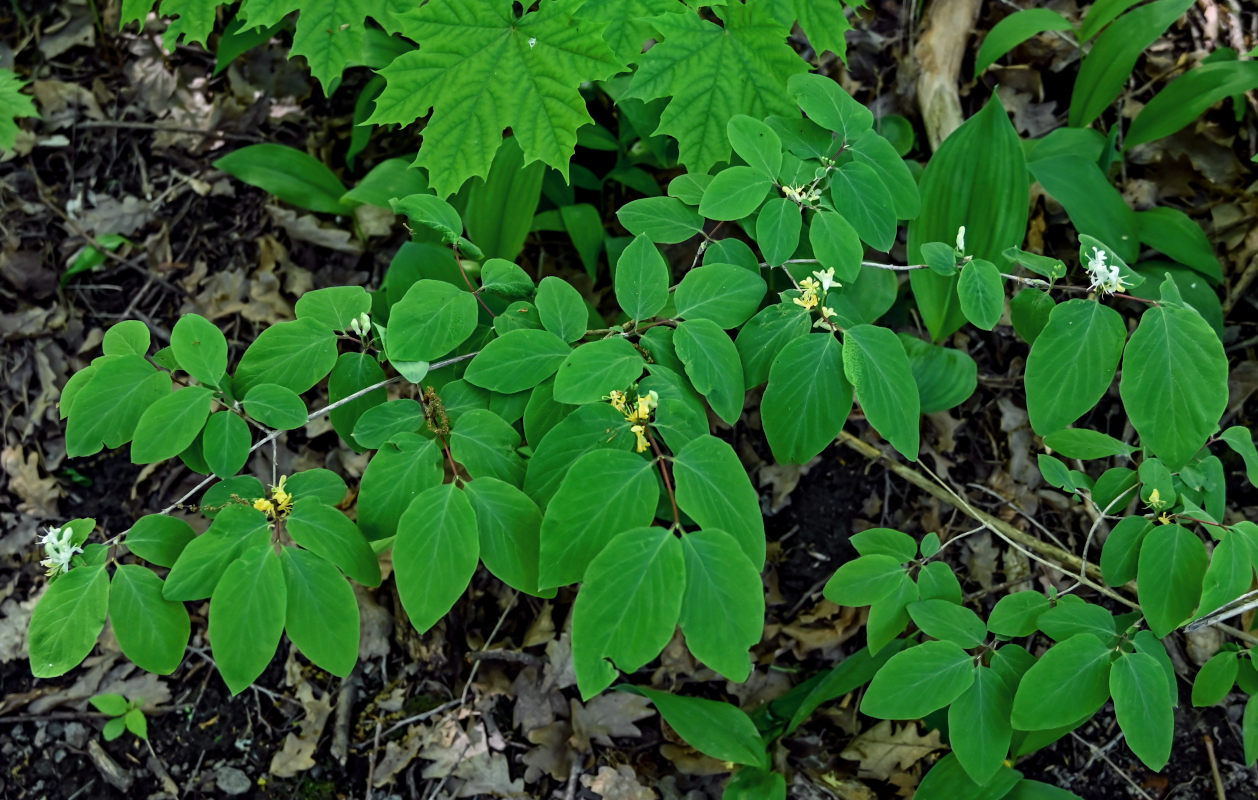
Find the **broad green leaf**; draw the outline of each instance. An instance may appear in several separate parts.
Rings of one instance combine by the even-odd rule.
[[[1139,237],[1142,242],[1165,254],[1178,263],[1189,267],[1216,285],[1222,281],[1222,271],[1212,245],[1199,225],[1181,210],[1165,207],[1156,207],[1135,213]],[[1231,62],[1257,67],[1257,62]]]
[[[1115,715],[1129,747],[1151,770],[1160,771],[1169,761],[1174,733],[1174,715],[1172,705],[1167,702],[1166,677],[1161,666],[1153,657],[1143,653],[1126,653],[1115,662],[1110,673],[1110,690],[1114,700]]]
[[[184,520],[163,514],[151,514],[139,518],[127,532],[124,541],[129,550],[134,554],[158,566],[171,567],[176,561],[183,550],[195,537],[193,529]]]
[[[760,641],[764,626],[764,594],[759,573],[736,539],[723,531],[709,528],[685,534],[681,540],[685,563],[685,592],[680,614],[680,623],[688,648],[694,656],[730,680],[743,681],[750,675],[751,665],[748,650]]]
[[[826,448],[838,435],[852,406],[853,388],[843,375],[842,345],[830,334],[809,334],[792,340],[779,353],[773,362],[761,405],[761,414],[764,431],[775,458],[782,463],[804,464]],[[803,376],[816,376],[804,381]]]
[[[676,453],[671,464],[678,507],[702,528],[724,531],[735,539],[748,559],[757,570],[763,567],[766,550],[763,517],[760,509],[758,495],[737,455],[729,444],[713,436],[704,435],[692,440]]]
[[[1222,701],[1233,688],[1239,671],[1239,663],[1236,650],[1222,650],[1217,653],[1202,666],[1194,680],[1191,697],[1192,703],[1195,707],[1212,706]]]
[[[705,173],[717,163],[727,160],[730,152],[727,124],[738,113],[760,118],[770,114],[797,116],[795,105],[782,90],[787,78],[808,69],[785,40],[789,25],[782,25],[763,4],[736,4],[712,10],[723,26],[691,13],[656,16],[650,20],[659,40],[641,59],[626,96],[648,101],[658,98],[671,98],[654,133],[672,136],[678,140],[681,161],[690,172]]]
[[[183,547],[166,578],[162,594],[166,599],[175,601],[202,600],[212,595],[227,567],[245,550],[270,541],[271,533],[266,517],[252,506],[236,503],[222,508],[208,530],[190,541]]]
[[[616,213],[617,218],[628,231],[635,235],[644,235],[653,242],[659,244],[674,244],[683,242],[703,232],[704,221],[697,211],[674,197],[647,197],[632,201],[622,206]]]
[[[1039,628],[1053,640],[1062,641],[1080,633],[1091,633],[1104,642],[1110,642],[1117,631],[1115,617],[1105,608],[1082,600],[1075,595],[1068,595],[1058,599],[1056,605],[1039,616],[1037,622]]]
[[[873,115],[865,106],[857,101],[840,86],[837,81],[820,74],[807,73],[791,76],[787,83],[787,91],[812,121],[837,134],[839,138],[850,142],[873,126]]]
[[[547,589],[581,581],[590,563],[612,538],[624,531],[649,525],[654,516],[659,494],[654,461],[624,450],[597,449],[587,453],[576,460],[561,482],[557,491],[545,509],[540,532],[539,588]]]
[[[283,571],[275,551],[269,543],[252,547],[227,566],[211,597],[209,617],[209,637],[214,658],[220,674],[233,695],[239,694],[261,675],[276,652],[284,627],[286,612],[286,588]]]
[[[744,115],[734,115],[727,124],[727,134],[734,151],[752,167],[771,179],[776,178],[782,162],[782,147],[780,138],[769,126],[760,120]]]
[[[764,383],[768,378],[771,364],[781,350],[791,341],[808,333],[810,328],[810,316],[801,307],[779,303],[763,309],[741,326],[735,340],[743,369],[745,389],[751,389]]]
[[[882,719],[917,719],[950,704],[970,688],[975,680],[976,669],[973,658],[955,643],[947,641],[928,641],[897,653],[878,671],[861,701],[860,710],[867,715]]]
[[[746,766],[739,769],[725,785],[722,795],[722,800],[786,800],[786,778],[780,773],[760,768]],[[845,20],[842,14],[831,15],[840,20]],[[812,0],[801,0],[808,3]]]
[[[1138,481],[1137,471],[1124,467],[1115,467],[1105,471],[1096,481],[1092,488],[1092,498],[1097,507],[1110,513],[1122,507],[1134,497]]]
[[[1044,437],[1045,445],[1059,452],[1066,457],[1087,460],[1119,456],[1129,456],[1138,449],[1104,433],[1080,428],[1066,428],[1051,433]]]
[[[1021,772],[1002,764],[992,779],[982,786],[975,783],[966,772],[955,753],[942,757],[922,779],[914,794],[915,800],[950,800],[954,798],[970,800],[1003,800],[1010,797],[1014,786],[1024,783]]]
[[[387,401],[388,393],[382,384],[386,381],[385,371],[375,356],[367,353],[341,353],[328,379],[329,400],[333,403],[339,403],[328,415],[339,436],[358,452],[368,449],[354,438],[353,431],[359,418],[368,410]],[[339,402],[354,395],[358,395],[355,399],[342,403]],[[373,386],[378,387],[364,394],[357,394]]]
[[[520,252],[529,233],[534,215],[539,205],[546,166],[535,159],[526,164],[519,137],[512,135],[504,138],[484,181],[474,180],[468,188],[463,216],[468,237],[490,258],[514,259]],[[589,205],[575,205],[561,208],[560,212],[571,232],[575,228],[592,239],[596,247],[600,247],[604,236],[600,217]],[[575,233],[572,237],[585,261],[588,256],[582,245],[583,238]]]
[[[425,418],[422,406],[417,401],[407,398],[401,398],[371,408],[365,411],[354,425],[353,436],[360,446],[370,449],[378,449],[399,433],[413,433],[423,427]]]
[[[305,292],[296,302],[294,309],[297,318],[311,318],[336,331],[349,331],[351,322],[361,315],[369,312],[371,307],[371,297],[362,286],[335,286]]]
[[[1176,670],[1164,643],[1148,630],[1141,630],[1134,635],[1133,640],[1136,651],[1150,655],[1159,663],[1166,678],[1165,684],[1169,703],[1172,707],[1179,706],[1179,696]]]
[[[174,356],[180,367],[206,386],[217,386],[225,374],[227,365],[227,345],[226,338],[218,327],[198,314],[187,314],[180,317],[171,331],[171,346]]]
[[[471,336],[476,327],[478,314],[476,301],[470,292],[439,280],[423,279],[412,285],[401,300],[391,308],[386,336],[388,354],[391,361],[433,361],[446,355]]]
[[[1235,600],[1249,590],[1252,581],[1254,561],[1249,545],[1241,535],[1236,535],[1235,531],[1228,531],[1215,546],[1210,558],[1210,562],[1203,579],[1202,593],[1197,616],[1208,614]]]
[[[737,328],[758,310],[768,287],[760,276],[736,265],[715,263],[698,267],[687,272],[676,288],[674,299],[678,317],[686,319],[708,319],[725,329]]]
[[[942,599],[954,604],[963,603],[963,596],[959,581],[956,575],[946,563],[941,561],[933,561],[924,565],[918,573],[917,579],[919,598],[923,600],[932,599]]]
[[[1246,702],[1242,720],[1242,737],[1245,763],[1247,767],[1252,766],[1258,758],[1258,700],[1252,695]]]
[[[1112,655],[1111,649],[1094,635],[1085,633],[1074,636],[1051,647],[1023,676],[1015,693],[1011,718],[1013,728],[1026,731],[1042,731],[1067,726],[1089,717],[1110,698],[1109,677]]]
[[[916,461],[919,447],[919,421],[920,411],[917,387],[906,353],[899,339],[890,329],[868,325],[858,325],[844,330],[842,357],[845,373],[867,418],[877,431],[908,459]]]
[[[285,629],[289,638],[298,649],[317,666],[339,677],[347,677],[357,661],[360,632],[358,602],[350,585],[332,564],[311,552],[296,547],[285,547],[280,554],[286,592]]]
[[[981,111],[948,136],[929,161],[919,184],[923,212],[909,223],[908,264],[920,263],[920,247],[924,242],[954,241],[960,226],[966,226],[966,254],[996,263],[1004,249],[1020,245],[1027,229],[1029,184],[1021,142],[999,99],[992,98]],[[955,290],[956,278],[940,276],[928,270],[915,270],[910,273],[912,289],[924,321],[934,340],[939,342],[964,324]]]
[[[490,342],[470,361],[464,376],[469,383],[496,392],[511,394],[532,388],[551,376],[572,352],[571,348],[559,337],[547,330],[517,329],[508,332]]]
[[[1027,288],[1014,295],[1010,301],[1010,319],[1015,330],[1029,345],[1033,344],[1046,325],[1055,303],[1048,293],[1039,289]]]
[[[1132,123],[1124,140],[1124,147],[1128,148],[1171,135],[1199,118],[1215,103],[1225,98],[1247,92],[1258,87],[1258,62],[1234,60],[1203,64],[1176,78],[1145,105]],[[1159,208],[1152,211],[1171,211]]]
[[[1190,310],[1163,305],[1147,309],[1128,344],[1124,357],[1120,392],[1124,406],[1144,446],[1174,471],[1187,464],[1216,429],[1227,404],[1228,363],[1221,341],[1199,315]]]
[[[847,62],[845,35],[853,28],[845,15],[834,13],[833,5],[822,0],[793,0],[788,7],[793,13],[813,48],[819,54],[828,51],[833,52],[842,61]]]
[[[399,519],[415,497],[442,482],[444,474],[440,444],[415,434],[398,434],[380,448],[368,464],[360,483],[357,523],[368,540],[377,540],[389,537],[397,532]]]
[[[502,258],[490,258],[480,267],[481,292],[490,292],[509,299],[520,299],[531,297],[535,290],[535,285],[531,277],[521,268],[512,262]]]
[[[1034,432],[1045,435],[1064,428],[1092,409],[1112,383],[1126,336],[1126,328],[1119,313],[1097,302],[1077,298],[1057,305],[1050,315],[1048,323],[1035,342],[1027,359],[1025,378],[1028,413]]]
[[[174,457],[191,445],[203,428],[208,417],[213,399],[213,392],[205,387],[189,386],[167,395],[148,406],[136,424],[131,450],[132,463],[148,464]]]
[[[981,259],[974,259],[962,270],[957,285],[957,292],[961,310],[967,319],[977,327],[990,331],[995,327],[1004,310],[1004,290],[1003,281],[998,270],[991,262]]]
[[[1031,160],[1028,164],[1031,173],[1047,192],[1064,207],[1077,230],[1082,234],[1092,236],[1107,244],[1112,251],[1124,260],[1133,260],[1138,254],[1137,228],[1135,215],[1120,192],[1112,184],[1096,162],[1072,152]]]
[[[1085,127],[1097,119],[1122,91],[1141,53],[1193,4],[1191,0],[1158,0],[1133,10],[1111,24],[1093,45],[1081,64],[1072,94],[1069,112],[1069,124],[1073,127]]]
[[[673,452],[678,452],[695,439],[707,435],[709,431],[708,413],[702,399],[679,373],[659,365],[652,365],[648,376],[639,383],[639,395],[655,390],[660,397],[651,428],[664,438],[665,442]]]
[[[615,294],[618,303],[631,320],[644,320],[655,316],[667,303],[671,276],[669,268],[659,251],[646,235],[638,235],[622,252],[616,263],[615,278]]]
[[[549,4],[518,16],[506,0],[473,0],[469,2],[433,2],[404,12],[406,34],[425,46],[400,56],[380,72],[388,81],[368,122],[408,124],[432,112],[416,164],[428,170],[433,188],[443,197],[455,193],[469,176],[487,176],[505,128],[510,127],[528,163],[539,160],[558,170],[566,181],[569,161],[575,149],[577,129],[592,121],[578,89],[582,82],[609,78],[623,66],[602,39],[602,24],[571,17],[567,6]]]
[[[262,189],[283,201],[307,210],[333,214],[346,214],[352,209],[340,200],[347,190],[337,177],[321,162],[303,151],[284,145],[269,143],[262,143],[243,147],[215,160],[213,166],[244,182]]]
[[[1006,54],[1022,43],[1046,31],[1062,31],[1071,29],[1072,25],[1058,12],[1045,8],[1030,8],[1014,12],[993,26],[984,39],[975,60],[974,75],[977,76]]]
[[[340,568],[348,577],[365,586],[378,586],[381,579],[378,559],[357,525],[340,511],[313,498],[307,498],[296,501],[286,521],[286,528],[293,541],[315,554]]]
[[[216,519],[219,512],[230,506],[250,506],[252,502],[265,494],[265,490],[261,481],[253,475],[243,474],[218,481],[209,487],[202,496],[199,511],[209,519]]]
[[[824,596],[837,605],[855,607],[871,605],[889,596],[900,587],[906,573],[900,559],[886,554],[878,553],[859,557],[842,565],[826,583],[823,590]]]
[[[527,465],[524,490],[542,508],[548,503],[575,462],[585,454],[597,449],[629,450],[635,439],[623,415],[608,404],[592,403],[577,408],[560,421],[538,442],[533,444],[534,452]]]
[[[920,598],[919,586],[905,573],[899,576],[899,585],[889,594],[871,604],[867,627],[867,640],[871,653],[878,653],[904,631],[909,622],[909,617],[906,610],[908,604]]]
[[[879,554],[893,556],[900,564],[914,560],[917,554],[917,542],[909,535],[897,530],[888,528],[871,528],[852,535],[848,541],[861,556]]]
[[[554,382],[553,397],[557,402],[576,405],[597,402],[608,396],[611,390],[624,391],[641,377],[645,363],[641,354],[622,335],[583,344],[570,352],[560,364]]]
[[[758,209],[774,187],[772,176],[767,176],[761,171],[748,166],[731,166],[717,173],[705,189],[699,207],[699,214],[708,219],[722,221],[743,219]]]
[[[145,356],[151,344],[151,338],[147,324],[138,320],[124,320],[113,325],[105,332],[101,345],[104,355],[109,356],[130,355]]]
[[[752,719],[740,709],[728,703],[700,698],[683,696],[638,686],[622,686],[621,690],[635,693],[649,698],[666,722],[690,746],[717,760],[768,768],[769,760],[762,739]]]
[[[1003,596],[998,600],[989,617],[987,627],[995,634],[1011,637],[1027,636],[1035,632],[1038,628],[1037,620],[1050,606],[1048,599],[1039,592],[1027,590]]]
[[[306,405],[296,393],[286,387],[271,383],[259,383],[250,388],[243,400],[244,407],[250,416],[265,425],[280,430],[291,430],[302,427],[306,424],[308,414]]]
[[[698,206],[701,202],[703,194],[713,178],[711,175],[698,175],[691,173],[684,173],[674,178],[668,183],[667,196],[675,198],[690,206]]]
[[[831,173],[830,197],[836,210],[847,220],[863,242],[880,252],[888,252],[894,243],[897,231],[897,224],[894,199],[877,171],[865,161],[851,161]]]
[[[157,370],[140,356],[124,355],[102,361],[86,384],[74,395],[66,430],[66,455],[71,458],[93,455],[104,447],[117,448],[131,439],[141,416],[150,406],[164,398],[172,397],[169,373]]]
[[[1179,525],[1158,525],[1145,536],[1141,546],[1137,572],[1140,605],[1151,631],[1160,638],[1164,637],[1190,617],[1201,596],[1202,583],[1208,564],[1208,558],[1203,543],[1190,531]]]
[[[373,205],[382,209],[390,209],[392,198],[403,198],[411,195],[429,192],[427,177],[423,171],[413,167],[409,158],[387,158],[373,166],[361,180],[343,196],[342,200],[358,204]],[[365,128],[356,128],[355,132],[370,130]],[[369,93],[365,87],[360,98]],[[352,165],[352,157],[347,156],[347,161]],[[351,296],[347,293],[343,296],[347,299]],[[377,85],[383,86],[382,79]],[[374,95],[370,98],[374,103]]]
[[[91,653],[104,626],[108,610],[110,582],[104,565],[86,566],[75,567],[52,582],[32,611],[28,635],[29,658],[32,675],[37,678],[51,678],[60,676],[77,666]]]
[[[1010,746],[1012,731],[1009,720],[1012,704],[1012,692],[1002,677],[991,668],[978,667],[973,684],[949,706],[948,713],[950,742],[957,759],[974,782],[982,786],[992,780],[1003,765]]]
[[[320,468],[299,471],[288,477],[285,487],[296,501],[308,498],[329,506],[339,505],[346,499],[348,488],[343,478],[331,470]]]
[[[576,342],[585,334],[589,317],[585,303],[580,294],[571,284],[557,277],[550,276],[541,280],[534,300],[543,326],[567,342]]]
[[[708,319],[691,319],[679,323],[674,334],[674,343],[677,354],[684,364],[686,373],[694,387],[703,395],[716,415],[732,426],[741,415],[745,396],[741,362],[734,343],[720,326]]]
[[[255,386],[264,383],[279,384],[300,395],[310,389],[331,371],[337,359],[337,336],[324,325],[309,319],[276,323],[264,330],[246,350],[237,367],[232,386],[239,397]]]
[[[832,308],[839,325],[844,328],[876,321],[892,308],[898,296],[898,282],[894,272],[875,268],[863,269],[856,280],[844,283],[840,288],[832,289],[823,304]]]
[[[424,192],[390,200],[390,206],[395,213],[405,215],[413,225],[429,228],[438,233],[444,243],[453,244],[459,241],[464,229],[463,222],[458,211],[452,205],[441,198],[427,192]]]
[[[987,627],[974,611],[961,605],[941,599],[924,599],[910,604],[906,607],[910,617],[922,632],[936,639],[952,642],[968,649],[976,647],[986,639]]]
[[[182,603],[167,600],[162,596],[164,581],[148,569],[137,565],[124,565],[117,566],[110,588],[109,609],[114,633],[123,652],[133,663],[145,670],[159,674],[171,674],[181,663],[190,635],[190,622],[188,613]]]
[[[393,561],[399,597],[413,626],[421,633],[426,632],[446,614],[467,588],[479,562],[479,543],[475,513],[466,495],[453,484],[442,484],[428,489],[415,497],[399,520],[397,537],[393,549]]]
[[[521,443],[519,433],[498,415],[488,410],[474,409],[461,415],[455,424],[449,436],[449,444],[454,459],[464,467],[472,478],[489,477],[497,478],[518,487],[524,478],[525,465],[517,450]]]
[[[671,532],[662,528],[635,528],[619,534],[590,562],[572,612],[572,659],[579,689],[584,700],[605,690],[616,678],[616,668],[631,674],[656,657],[672,637],[680,615],[685,577],[685,567],[681,543]]]
[[[529,594],[538,595],[539,533],[541,522],[541,514],[536,504],[520,490],[512,485],[492,477],[482,477],[465,484],[464,491],[476,515],[481,560],[492,573],[506,584]]]
[[[898,219],[910,219],[917,216],[921,209],[920,195],[914,175],[892,143],[877,131],[871,129],[860,134],[850,146],[856,161],[872,168],[888,191],[894,215]]]
[[[252,442],[252,436],[247,423],[233,411],[221,411],[210,415],[202,432],[202,446],[207,465],[218,478],[227,478],[233,476],[243,467],[247,460]]]
[[[834,269],[839,280],[846,282],[856,280],[860,273],[864,251],[864,247],[855,229],[841,214],[819,209],[812,217],[808,228],[809,241],[815,255],[822,267]]]
[[[963,351],[932,344],[907,333],[897,335],[906,353],[918,393],[921,413],[927,414],[950,409],[959,405],[973,395],[977,385],[977,365],[973,358]]]

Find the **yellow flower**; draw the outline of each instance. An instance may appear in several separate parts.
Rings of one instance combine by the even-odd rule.
[[[623,392],[616,390],[611,390],[606,398],[615,409],[623,414],[627,414],[626,396]]]
[[[275,507],[271,501],[265,498],[260,498],[254,501],[253,506],[255,509],[272,516],[274,515]]]
[[[635,452],[642,453],[649,449],[649,443],[645,435],[645,426],[639,424],[631,426],[631,430],[636,436],[636,443]]]
[[[1160,496],[1160,492],[1155,487],[1150,494],[1148,501],[1150,506],[1158,509],[1162,504]]]
[[[285,488],[287,476],[281,476],[278,483],[270,488],[272,499],[260,498],[253,502],[253,507],[264,513],[273,520],[286,516],[292,510],[293,497]]]

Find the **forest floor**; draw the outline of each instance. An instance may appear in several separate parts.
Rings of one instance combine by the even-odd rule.
[[[359,665],[344,682],[320,671],[284,646],[258,684],[233,699],[213,668],[205,635],[206,604],[193,605],[193,640],[182,666],[169,677],[143,673],[124,658],[108,632],[85,665],[58,680],[33,680],[26,659],[25,629],[44,584],[35,540],[42,527],[90,516],[110,536],[181,495],[197,478],[183,468],[133,467],[123,451],[68,461],[56,403],[66,379],[96,355],[104,328],[124,318],[142,319],[163,339],[179,315],[195,311],[224,326],[234,346],[293,313],[293,302],[307,288],[349,284],[375,286],[406,231],[392,221],[363,241],[327,220],[294,212],[212,167],[213,159],[244,144],[269,140],[294,145],[357,177],[381,158],[415,149],[409,131],[378,134],[351,170],[343,165],[354,98],[371,74],[359,68],[328,101],[283,47],[255,49],[210,80],[215,57],[194,46],[162,51],[160,20],[141,32],[117,33],[117,3],[19,3],[0,11],[0,64],[30,78],[43,119],[25,121],[17,150],[0,159],[0,423],[0,765],[0,798],[136,797],[399,798],[503,797],[695,800],[720,797],[728,767],[688,748],[639,696],[612,692],[582,704],[574,687],[567,627],[573,592],[545,601],[516,594],[483,572],[447,618],[424,636],[407,625],[391,581],[361,593],[363,632]],[[635,681],[730,701],[752,711],[864,643],[864,611],[836,607],[821,596],[822,583],[851,556],[849,534],[878,525],[951,538],[975,526],[959,507],[923,492],[842,440],[802,469],[769,461],[754,403],[725,437],[734,443],[761,491],[769,538],[766,626],[749,682],[728,684],[694,661],[677,639]],[[1017,397],[1027,348],[1008,326],[958,335],[979,364],[979,389],[963,406],[924,420],[922,466],[976,507],[1079,553],[1092,522],[1079,502],[1043,484],[1033,456],[1037,446]],[[1118,185],[1135,208],[1171,204],[1198,219],[1215,244],[1226,275],[1226,339],[1235,370],[1229,414],[1239,424],[1258,424],[1250,397],[1258,385],[1258,310],[1241,277],[1258,262],[1258,196],[1254,194],[1253,130],[1217,108],[1195,126],[1145,148]],[[1058,743],[1015,764],[1024,774],[1092,798],[1258,797],[1258,772],[1242,764],[1239,696],[1205,710],[1186,702],[1193,673],[1220,643],[1207,635],[1172,640],[1182,697],[1171,764],[1153,775],[1126,749],[1110,708]],[[774,751],[794,798],[906,798],[947,745],[922,722],[876,722],[856,714],[856,696],[824,707]],[[1021,135],[1035,137],[1062,123],[1079,57],[1066,43],[1043,36],[1016,51],[1019,67],[969,80],[978,37],[1010,10],[989,2],[971,33],[958,90],[967,116],[982,105],[996,83]],[[913,121],[919,141],[911,157],[928,158],[914,92],[913,44],[921,26],[905,4],[874,1],[850,36],[848,67],[826,62],[860,100]],[[970,600],[986,608],[1009,590],[1068,585],[1069,580],[982,532],[948,551]],[[1227,11],[1204,0],[1140,61],[1135,80],[1145,100],[1191,57],[1228,43]],[[321,420],[285,437],[283,459],[293,469],[332,467],[354,483],[366,464]],[[144,700],[151,739],[101,740],[102,718],[86,701],[109,691]],[[534,273],[580,271],[570,246],[543,232],[531,237],[519,262]],[[1038,193],[1032,209],[1032,249],[1065,234],[1061,208]],[[69,264],[109,234],[131,241],[90,271],[62,280]],[[1228,515],[1258,520],[1258,494],[1237,488]],[[1109,397],[1091,417],[1101,430],[1120,412]],[[858,414],[846,433],[879,443]],[[1244,487],[1239,466],[1229,462],[1229,486]],[[1048,3],[1077,20],[1074,2]],[[626,198],[591,198],[606,208]]]

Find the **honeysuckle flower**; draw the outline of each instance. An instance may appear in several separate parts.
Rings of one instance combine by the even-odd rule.
[[[1123,291],[1126,287],[1122,281],[1118,265],[1107,265],[1108,252],[1093,246],[1092,253],[1088,258],[1085,266],[1092,279],[1089,289],[1099,290],[1107,294]]]
[[[627,420],[633,423],[642,423],[649,422],[652,412],[658,405],[658,393],[652,389],[645,395],[639,395],[633,410],[629,411],[625,411]]]
[[[364,312],[350,322],[350,328],[354,333],[360,337],[366,336],[370,330],[370,317],[368,313]]]
[[[832,287],[840,287],[843,285],[834,278],[834,268],[829,268],[822,271],[814,271],[813,274],[820,282],[820,293],[823,297]]]
[[[1155,487],[1151,492],[1148,501],[1149,505],[1155,508],[1160,508],[1162,504],[1159,490]]]
[[[640,424],[632,426],[630,430],[636,435],[636,441],[635,452],[640,453],[644,452],[649,449],[649,442],[645,436],[645,426]]]
[[[275,507],[273,502],[265,498],[259,498],[252,504],[255,509],[272,516],[274,515]]]
[[[813,323],[813,328],[822,328],[830,326],[830,318],[835,316],[836,312],[832,308],[823,306],[821,309],[821,317]]]
[[[626,395],[622,392],[617,390],[612,390],[605,397],[615,409],[623,414],[628,414]]]
[[[286,516],[292,510],[293,497],[285,488],[287,476],[281,476],[278,483],[271,487],[271,500],[265,497],[255,500],[252,505],[256,509],[264,513],[273,520]]]
[[[782,186],[781,190],[784,196],[797,204],[810,206],[815,204],[820,198],[820,192],[815,188],[808,186],[792,187],[794,186]]]
[[[965,239],[966,229],[964,225],[959,227],[956,240],[956,251],[963,253],[965,249]]]
[[[818,306],[820,300],[819,293],[821,289],[821,284],[815,279],[811,277],[807,277],[799,282],[801,292],[800,296],[794,299],[794,303],[810,311]]]
[[[46,576],[51,578],[60,573],[69,571],[71,560],[74,554],[83,552],[81,547],[73,545],[73,531],[67,527],[47,527],[39,542],[45,549],[46,558],[41,561],[41,566],[46,567]]]

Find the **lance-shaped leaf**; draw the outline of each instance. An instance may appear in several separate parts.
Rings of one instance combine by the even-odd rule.
[[[685,590],[680,619],[687,645],[693,655],[730,680],[743,681],[750,675],[751,665],[748,649],[760,641],[764,626],[764,597],[759,571],[732,536],[715,528],[685,534],[682,538],[685,563]]]
[[[1166,691],[1167,678],[1161,666],[1153,656],[1138,652],[1124,654],[1114,663],[1109,676],[1117,720],[1129,747],[1151,770],[1160,771],[1169,760],[1174,732],[1174,712]]]
[[[862,324],[845,329],[842,350],[845,374],[855,388],[856,396],[868,420],[898,451],[911,460],[916,460],[919,446],[919,418],[920,412],[918,390],[905,350],[899,339],[890,329]]]
[[[465,493],[452,484],[443,484],[426,490],[412,501],[398,522],[398,536],[393,549],[393,560],[399,596],[412,624],[419,632],[426,632],[446,614],[466,589],[479,562],[479,544],[475,513]]]
[[[274,550],[268,542],[250,548],[228,566],[216,588],[210,602],[209,635],[213,654],[220,673],[233,695],[240,693],[262,674],[274,655],[283,631],[286,614],[286,587],[282,568]]]
[[[689,442],[677,453],[672,463],[678,506],[701,527],[721,530],[733,536],[756,569],[763,567],[766,550],[763,519],[757,494],[737,455],[729,444],[713,436],[703,435]]]
[[[660,311],[667,302],[671,275],[667,264],[659,251],[647,236],[639,234],[624,250],[617,261],[615,273],[615,294],[619,305],[631,319],[638,320],[648,319]]]

